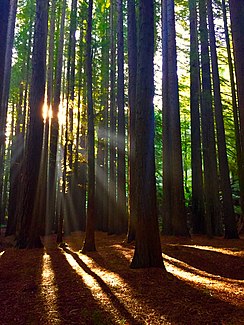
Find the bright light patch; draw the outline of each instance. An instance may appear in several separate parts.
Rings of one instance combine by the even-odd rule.
[[[235,255],[243,254],[243,252],[234,252],[231,250],[224,248],[218,248],[210,246],[191,245],[181,245],[182,247],[186,247],[193,248],[201,250],[210,251],[224,254],[232,256]],[[172,246],[174,246],[174,244],[169,245]]]
[[[60,318],[57,306],[57,291],[58,289],[55,283],[55,275],[53,270],[52,267],[50,255],[49,255],[45,252],[43,256],[42,275],[42,280],[41,293],[43,300],[43,304],[45,309],[46,315],[46,322],[51,324],[52,323],[59,324],[60,322]]]
[[[168,272],[182,279],[195,285],[200,285],[204,287],[208,290],[210,295],[214,294],[214,291],[222,292],[226,292],[229,294],[235,294],[239,295],[241,291],[233,291],[233,285],[239,287],[242,283],[244,288],[244,281],[232,279],[221,277],[218,275],[211,274],[193,267],[188,264],[164,254],[163,255],[165,266]],[[232,286],[225,286],[225,283],[231,283]],[[242,294],[244,294],[243,290]]]
[[[2,257],[5,252],[6,251],[2,251],[1,253],[0,251],[0,257]]]
[[[63,252],[68,262],[71,266],[81,277],[83,281],[86,286],[90,291],[97,303],[105,310],[109,312],[115,323],[118,318],[122,319],[123,317],[111,298],[111,295],[112,294],[115,298],[121,289],[123,292],[127,296],[131,294],[131,291],[128,285],[116,274],[100,267],[93,259],[85,255],[81,254],[75,253],[80,260],[81,261],[81,265],[78,262],[70,253]],[[120,301],[122,299],[116,298]],[[82,264],[85,264],[83,268]],[[125,310],[127,308],[124,306]],[[85,268],[89,268],[89,270]],[[110,290],[111,294],[109,294]],[[122,301],[120,302],[122,305]]]

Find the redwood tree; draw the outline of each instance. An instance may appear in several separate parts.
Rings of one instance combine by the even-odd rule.
[[[131,264],[131,268],[164,267],[162,256],[160,241],[157,215],[156,196],[155,165],[154,142],[154,110],[153,106],[154,86],[154,70],[153,66],[154,48],[154,11],[153,0],[139,0],[139,36],[137,86],[136,109],[135,155],[136,159],[135,165],[136,175],[136,189],[135,210],[137,219],[136,230],[136,240],[134,256]]]
[[[92,18],[93,0],[89,0],[88,13],[88,22],[86,38],[86,64],[87,86],[87,99],[88,133],[88,204],[87,208],[86,231],[85,240],[84,245],[82,251],[84,253],[96,250],[95,243],[95,163],[94,140],[94,114],[93,109],[92,86],[92,50],[91,46],[92,38]]]
[[[19,200],[19,206],[17,212],[18,225],[17,234],[17,246],[20,248],[31,248],[43,246],[40,239],[40,216],[38,212],[39,204],[39,199],[38,195],[39,187],[39,178],[43,139],[43,108],[45,91],[46,63],[47,32],[48,12],[48,0],[36,0],[36,13],[35,24],[34,41],[32,63],[32,75],[30,91],[30,116],[25,156],[23,163],[22,190]]]

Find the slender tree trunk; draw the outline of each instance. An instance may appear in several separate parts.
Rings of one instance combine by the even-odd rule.
[[[24,152],[23,143],[24,145],[23,137],[23,133],[21,129],[22,116],[23,94],[23,85],[21,82],[19,92],[19,99],[17,109],[17,116],[15,130],[15,134],[13,138],[12,145],[11,155],[10,170],[10,185],[9,194],[8,215],[8,219],[6,231],[5,236],[14,235],[16,232],[16,209],[18,201],[18,192],[21,190],[20,185],[21,178],[20,177],[20,169],[23,157],[23,150]]]
[[[136,221],[135,206],[135,172],[135,159],[136,161],[135,152],[135,126],[136,104],[136,88],[137,66],[137,30],[136,23],[135,0],[128,0],[128,55],[129,77],[128,93],[129,107],[129,219],[127,239],[128,243],[132,242],[135,238]]]
[[[226,5],[225,0],[222,0],[223,19],[224,23],[225,35],[226,45],[227,49],[228,59],[230,78],[231,85],[232,101],[233,115],[234,119],[235,133],[235,139],[236,147],[237,159],[238,171],[239,183],[240,189],[244,188],[244,184],[240,183],[242,182],[244,178],[242,178],[241,173],[241,150],[240,135],[239,118],[239,114],[237,102],[236,86],[235,83],[234,70],[231,51],[229,34],[228,27],[226,9]],[[240,191],[240,196],[241,196],[240,200],[242,205],[242,213],[244,213],[244,191]]]
[[[10,0],[9,9],[9,14],[7,32],[6,46],[5,50],[4,67],[2,83],[2,90],[0,90],[1,99],[0,106],[0,111],[1,115],[0,122],[0,223],[2,219],[3,221],[4,213],[2,208],[3,190],[3,174],[4,168],[5,146],[5,135],[7,116],[10,85],[11,71],[12,55],[12,51],[14,39],[15,22],[16,18],[17,6],[17,0]],[[3,30],[5,27],[3,24]]]
[[[10,0],[2,0],[0,3],[0,104],[2,101],[2,95],[4,79],[5,57],[6,48],[7,40],[7,34],[8,22],[9,14]],[[2,105],[0,105],[1,109],[1,117],[2,115]]]
[[[54,91],[53,98],[52,115],[51,124],[50,128],[51,128],[49,155],[49,204],[48,223],[47,227],[50,229],[53,228],[55,218],[57,198],[56,187],[56,167],[57,157],[58,139],[59,129],[58,114],[60,102],[62,73],[63,61],[64,34],[65,17],[66,9],[66,0],[62,0],[62,11],[60,27],[58,48],[57,63],[55,81]]]
[[[109,152],[110,159],[109,166],[109,206],[108,229],[108,234],[112,234],[115,233],[115,225],[116,207],[117,209],[116,202],[116,142],[115,138],[116,132],[116,125],[115,92],[115,74],[116,70],[115,65],[115,57],[116,47],[114,31],[114,0],[111,0],[110,9],[110,128],[109,137],[110,135]]]
[[[242,214],[244,214],[244,81],[243,77],[244,73],[244,2],[241,0],[235,0],[237,1],[230,0],[229,3],[230,7],[231,21],[232,32],[234,51],[235,65],[237,86],[238,104],[239,108],[240,120],[240,132],[241,152],[239,178],[240,176],[240,196],[241,200]]]
[[[172,229],[171,208],[172,205],[171,200],[171,171],[170,166],[171,166],[170,143],[170,126],[168,98],[168,89],[167,85],[168,79],[168,52],[167,48],[168,44],[168,27],[167,18],[168,14],[167,9],[167,0],[162,0],[162,56],[163,60],[162,65],[162,83],[163,105],[162,113],[163,123],[162,139],[163,143],[163,222],[162,233],[165,235],[172,235],[173,231]]]
[[[200,122],[200,76],[199,57],[198,46],[197,23],[197,15],[196,0],[189,0],[190,18],[190,76],[191,80],[190,89],[191,124],[191,154],[192,176],[192,219],[193,233],[204,233],[204,212],[203,189],[202,164],[201,145]]]
[[[117,33],[118,63],[117,61],[118,67],[117,96],[118,112],[118,145],[117,143],[118,151],[118,164],[117,187],[117,203],[118,207],[117,212],[117,219],[118,225],[116,231],[118,233],[125,233],[126,231],[127,218],[126,201],[126,186],[125,163],[125,128],[124,93],[124,46],[123,23],[123,5],[122,0],[117,0],[117,9],[118,13],[117,28]]]
[[[233,203],[232,197],[232,193],[230,181],[229,169],[227,155],[226,145],[224,124],[223,115],[223,111],[221,99],[220,84],[217,53],[216,46],[216,39],[215,34],[213,13],[212,6],[212,0],[208,0],[207,4],[208,12],[209,31],[210,39],[211,58],[212,66],[213,85],[214,93],[215,115],[217,134],[217,138],[219,161],[220,178],[221,188],[223,200],[223,216],[225,228],[225,238],[239,238],[236,226]]]
[[[166,228],[163,232],[169,231],[172,225],[172,234],[177,235],[187,236],[189,235],[187,227],[186,212],[184,201],[183,174],[181,137],[180,128],[179,96],[177,70],[176,47],[175,17],[174,12],[174,1],[168,0],[163,3],[163,14],[166,18],[167,26],[163,25],[163,42],[166,47],[163,51],[163,73],[166,73],[163,77],[163,89],[165,98],[163,103],[164,105],[164,127],[167,129],[163,132],[168,132],[168,134],[163,136],[166,141],[165,145],[164,158],[166,158],[164,165],[170,162],[170,165],[164,168],[169,168],[166,175],[166,170],[164,170],[164,177],[166,177],[164,185],[165,195],[169,195],[169,202],[166,202],[167,206],[164,206],[170,211],[164,211],[166,217],[165,220],[165,224]],[[165,157],[168,149],[169,158]],[[167,218],[171,218],[170,222]],[[168,127],[166,124],[168,121]]]
[[[221,225],[220,210],[219,191],[217,170],[216,153],[214,127],[214,123],[212,107],[211,79],[210,72],[209,42],[208,41],[207,16],[206,9],[206,0],[199,0],[200,31],[201,54],[202,80],[201,107],[202,133],[203,154],[204,166],[204,188],[206,203],[206,220],[205,222],[206,232],[208,236],[217,235],[221,235]]]
[[[92,54],[91,47],[92,37],[91,39],[92,31],[92,20],[93,0],[89,0],[88,15],[88,22],[86,40],[86,46],[87,44],[86,53],[86,63],[87,85],[87,102],[88,106],[87,110],[88,120],[88,204],[87,209],[86,232],[84,244],[82,251],[84,253],[96,251],[95,242],[95,222],[94,218],[95,214],[95,205],[95,164],[94,141],[94,114],[93,109],[92,86]]]
[[[139,37],[138,60],[136,110],[136,140],[135,144],[136,164],[136,204],[135,206],[137,219],[136,232],[136,244],[133,259],[131,264],[131,268],[159,267],[164,268],[159,233],[157,213],[156,194],[155,165],[154,142],[154,113],[153,106],[154,84],[153,60],[154,52],[154,9],[152,0],[139,0]]]
[[[39,205],[38,202],[38,193],[40,181],[40,167],[42,151],[43,137],[43,109],[45,90],[46,60],[47,31],[48,17],[48,0],[36,0],[36,15],[35,24],[34,43],[32,61],[32,76],[30,94],[30,123],[26,147],[25,158],[23,164],[23,176],[22,198],[19,204],[18,213],[18,217],[20,224],[20,228],[17,234],[17,246],[20,248],[31,248],[43,246],[40,239],[40,216],[38,212]]]

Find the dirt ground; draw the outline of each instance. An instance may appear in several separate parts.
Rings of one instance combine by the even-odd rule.
[[[63,248],[57,248],[54,235],[43,238],[44,249],[20,250],[10,247],[8,238],[0,237],[0,325],[55,324],[86,324],[103,325],[118,324],[122,325],[131,324],[185,324],[189,325],[208,324],[244,324],[244,239],[236,240],[210,239],[200,236],[194,236],[190,239],[186,239],[170,237],[162,237],[162,248],[166,271],[159,269],[151,269],[131,270],[129,266],[133,253],[134,248],[133,244],[125,244],[125,236],[110,236],[100,232],[96,233],[97,252],[91,253],[87,256],[80,253],[85,233],[75,233],[65,239],[67,246]]]

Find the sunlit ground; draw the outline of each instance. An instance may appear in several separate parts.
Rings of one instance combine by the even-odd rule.
[[[58,324],[60,318],[59,313],[57,307],[57,290],[58,290],[55,279],[55,275],[53,270],[52,267],[50,255],[48,255],[44,250],[42,269],[42,273],[41,278],[42,276],[41,294],[45,311],[46,320],[48,323],[52,323]]]
[[[24,309],[15,284],[16,296],[15,308],[20,303],[20,313],[32,314],[32,320],[42,314],[39,324],[70,324],[88,324],[90,318],[93,325],[104,324],[139,324],[161,325],[176,324],[219,324],[230,324],[230,320],[234,319],[233,324],[240,324],[235,320],[240,318],[241,310],[244,300],[244,282],[233,267],[233,274],[229,273],[232,261],[239,263],[243,263],[244,252],[239,247],[223,248],[206,245],[187,242],[183,244],[168,242],[163,244],[163,257],[167,274],[158,269],[130,270],[129,265],[132,258],[134,249],[133,245],[125,244],[123,236],[108,236],[102,233],[97,234],[98,239],[97,252],[85,255],[80,252],[85,233],[77,233],[65,238],[67,246],[62,248],[57,248],[55,242],[55,236],[47,236],[44,242],[45,248],[40,257],[39,275],[37,279],[37,295],[24,289],[25,298],[32,299],[37,309],[37,313],[30,309]],[[16,272],[12,269],[14,281],[18,280],[19,269],[25,289],[24,280],[28,282],[31,263],[35,252],[28,251],[28,260],[17,267]],[[0,271],[2,262],[9,250],[0,253]],[[22,260],[25,255],[25,251],[11,251],[11,254],[20,254]],[[92,320],[94,314],[99,316],[97,321]],[[12,281],[7,273],[8,282],[11,287]],[[221,261],[227,261],[228,266],[222,265]],[[207,267],[209,262],[213,264],[211,273],[211,267]],[[23,289],[18,292],[22,297]],[[0,300],[1,298],[1,280],[0,282]],[[227,323],[221,322],[227,317]],[[207,261],[203,266],[200,261]],[[89,314],[83,316],[84,311]],[[93,309],[88,309],[91,304]],[[107,323],[108,318],[111,322]]]

